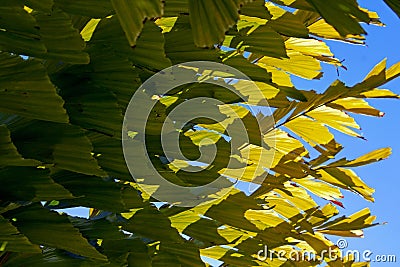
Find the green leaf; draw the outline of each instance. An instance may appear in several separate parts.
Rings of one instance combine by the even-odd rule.
[[[139,35],[142,30],[145,19],[150,18],[160,17],[162,14],[162,2],[159,0],[110,0],[115,10],[121,25],[129,42],[130,46],[134,46]]]
[[[320,225],[339,213],[338,209],[333,205],[334,204],[329,203],[325,205],[325,206],[318,210],[310,216],[309,223],[310,223],[314,226],[316,226]]]
[[[288,50],[292,50],[300,52],[305,55],[313,56],[314,57],[321,60],[321,58],[326,57],[332,57],[334,56],[329,47],[325,43],[315,39],[313,39],[297,38],[291,37],[286,40],[285,41],[285,45]]]
[[[254,0],[241,7],[239,14],[243,15],[260,18],[265,19],[270,19],[271,17],[271,15],[265,5],[265,1],[263,0]]]
[[[180,266],[182,266],[205,267],[205,263],[201,261],[199,249],[195,245],[187,241],[184,243],[179,243],[161,242],[160,249],[160,253],[166,253],[174,255],[177,261],[169,263],[168,261],[162,263],[165,264],[169,264],[166,266],[175,266],[175,263],[180,263]]]
[[[114,225],[109,221],[103,218],[103,219],[92,220],[76,217],[68,217],[69,221],[72,223],[75,228],[79,229],[80,232],[85,238],[90,239],[114,240],[122,240],[125,236],[122,231],[117,227],[119,226]]]
[[[195,46],[195,42],[193,36],[196,33],[192,32],[195,30],[191,25],[189,21],[189,16],[182,15],[178,17],[178,18],[172,30],[165,34],[165,50],[167,55],[171,60],[173,64],[185,62],[198,60],[211,61],[219,61],[219,55],[216,50],[212,47],[205,49],[199,48]]]
[[[3,185],[0,190],[2,196],[10,200],[15,201],[50,200],[48,201],[59,199],[69,199],[74,197],[69,191],[59,184],[54,181],[49,175],[49,171],[32,167],[7,167],[0,170],[1,177],[0,180]]]
[[[54,0],[56,6],[60,8],[65,12],[72,14],[86,16],[92,18],[101,18],[105,17],[114,13],[112,3],[108,0],[76,0],[72,1],[68,0]]]
[[[64,250],[44,247],[42,253],[28,254],[30,253],[15,253],[11,254],[4,266],[10,267],[13,266],[23,266],[28,265],[32,267],[67,267],[76,266],[89,267],[94,265],[101,266],[104,261],[95,260],[84,258],[66,251]]]
[[[260,82],[271,81],[272,83],[272,75],[264,69],[252,63],[241,55],[236,55],[238,56],[231,57],[225,60],[223,63],[235,68],[239,70],[245,74],[249,77],[254,81],[262,81]]]
[[[46,48],[41,39],[38,24],[33,16],[24,10],[24,7],[21,1],[2,1],[2,4],[0,8],[0,23],[2,29],[0,32],[0,47],[1,51],[6,51],[28,56],[35,56],[46,52]]]
[[[322,236],[320,235],[313,235],[309,233],[304,233],[306,234],[302,235],[302,239],[303,239],[316,251],[318,255],[324,255],[324,254],[321,252],[326,251],[334,244]],[[325,255],[326,258],[328,258],[329,257]]]
[[[76,67],[66,73],[71,72],[76,78],[75,82],[80,83],[80,82],[89,83],[90,87],[95,88],[99,88],[104,92],[106,90],[113,93],[116,97],[120,106],[125,109],[134,92],[141,83],[137,72],[130,62],[135,59],[132,55],[132,49],[127,43],[116,17],[112,17],[114,18],[101,20],[94,33],[90,42],[90,51],[91,63],[87,66],[83,67]],[[62,83],[65,83],[62,75],[61,78]],[[71,86],[71,84],[66,83]]]
[[[16,218],[14,225],[18,228],[20,232],[27,236],[31,241],[35,243],[66,250],[82,256],[105,261],[106,257],[97,251],[94,247],[90,245],[86,239],[82,237],[78,230],[71,225],[66,215],[60,215],[55,212],[47,210],[39,204],[32,204],[32,205],[20,208],[4,214],[9,218]],[[35,228],[31,226],[35,224]]]
[[[205,214],[205,216],[212,218],[221,223],[226,224],[243,229],[250,231],[257,231],[257,227],[246,219],[244,216],[245,212],[249,209],[258,209],[256,202],[250,198],[246,198],[246,196],[241,192],[231,195],[225,200],[219,204],[211,207]]]
[[[358,83],[351,88],[353,89],[349,91],[347,95],[350,97],[356,96],[360,93],[366,92],[376,88],[400,76],[400,62],[393,65],[387,69],[386,64],[387,60],[384,59],[374,67],[367,75],[362,82]]]
[[[290,12],[286,12],[282,9],[274,5],[267,3],[267,7],[272,15],[272,19],[268,21],[266,25],[270,26],[272,28],[279,33],[286,36],[297,37],[302,37],[307,38],[309,34],[309,31],[299,18]]]
[[[283,5],[294,8],[308,10],[314,11],[314,10],[310,4],[308,4],[306,0],[273,0],[271,1],[277,4],[282,5]]]
[[[373,190],[350,169],[386,158],[390,153],[389,149],[376,150],[354,160],[336,158],[342,147],[335,141],[336,130],[358,137],[357,124],[348,112],[379,116],[383,114],[368,104],[366,98],[399,98],[392,91],[377,88],[400,76],[400,62],[387,69],[385,60],[376,65],[362,82],[350,87],[337,80],[323,93],[295,88],[290,75],[319,80],[322,76],[321,62],[342,67],[323,39],[331,39],[358,44],[366,40],[360,22],[383,26],[377,13],[358,7],[356,0],[338,0],[328,3],[322,0],[225,0],[86,0],[3,0],[0,7],[0,95],[0,148],[4,153],[0,155],[0,232],[1,266],[112,266],[208,266],[211,258],[233,266],[317,266],[325,263],[331,266],[354,266],[354,259],[349,257],[335,261],[320,257],[312,261],[294,261],[289,258],[260,261],[255,254],[265,246],[289,252],[320,251],[334,247],[326,235],[361,237],[363,228],[374,225],[372,215],[364,211],[349,218],[335,217],[339,212],[335,205],[317,206],[313,194],[335,203],[342,197],[340,189],[349,190],[371,201]],[[231,180],[232,191],[220,198],[220,191],[204,200],[214,200],[190,209],[155,200],[151,193],[159,188],[155,185],[135,184],[126,165],[120,138],[123,113],[136,89],[153,74],[170,65],[196,60],[218,62],[232,66],[248,75],[260,89],[253,90],[249,82],[224,72],[210,73],[208,69],[187,68],[187,72],[202,83],[181,85],[168,92],[154,95],[155,107],[147,119],[146,136],[146,151],[154,167],[168,180],[178,185],[195,186],[207,184],[222,174]],[[180,153],[173,151],[167,155],[161,145],[160,131],[168,114],[177,106],[195,97],[214,98],[226,103],[205,108],[203,103],[192,107],[193,116],[204,115],[189,122],[180,130],[170,126],[167,137],[179,138]],[[90,219],[60,215],[50,211],[79,206],[90,208]],[[139,179],[150,174],[144,163],[133,156],[131,160],[136,160]],[[225,137],[242,124],[248,130],[236,140]],[[138,143],[139,132],[128,127],[132,144]],[[212,80],[237,91],[239,96],[220,86],[205,83]],[[217,150],[216,156],[201,152],[213,147]],[[208,166],[196,166],[202,160],[212,163]],[[197,169],[196,173],[186,171],[187,165]],[[317,150],[308,152],[308,143]],[[161,83],[154,83],[156,92]],[[267,98],[271,110],[265,107]]]
[[[0,96],[2,100],[0,107],[1,112],[20,115],[26,117],[39,119],[58,122],[68,122],[68,117],[63,107],[64,102],[56,92],[54,85],[50,81],[44,68],[38,60],[32,59],[25,60],[18,56],[9,55],[5,53],[0,53]]]
[[[278,152],[276,153],[280,153],[284,155],[295,154],[295,157],[299,156],[297,155],[305,156],[309,153],[308,152],[300,141],[292,137],[287,133],[277,128],[264,135],[263,139],[268,146],[274,147],[274,149]]]
[[[324,106],[314,109],[306,114],[311,117],[317,121],[329,126],[335,129],[351,136],[362,137],[357,133],[352,129],[360,129],[359,125],[355,121],[352,117],[349,116],[345,113],[335,109]]]
[[[81,128],[67,124],[61,124],[37,121],[34,121],[26,124],[20,129],[13,134],[13,139],[16,146],[22,155],[29,158],[37,159],[44,163],[52,163],[58,168],[85,174],[90,175],[106,176],[105,172],[101,170],[92,154],[93,149],[91,144],[85,133]],[[27,137],[32,141],[28,143],[25,141]]]
[[[330,167],[356,167],[365,165],[380,161],[385,159],[389,157],[392,153],[391,148],[382,148],[370,152],[356,159],[352,160],[341,159],[328,165]]]
[[[331,168],[325,168],[318,171],[318,174],[321,175],[320,179],[326,182],[331,184],[342,188],[348,190],[358,193],[362,196],[367,200],[373,202],[375,199],[371,196],[375,190],[367,185],[357,176],[355,172],[349,169],[339,168],[329,167]]]
[[[222,244],[220,245],[227,244],[227,240],[220,235],[219,234],[217,228],[221,225],[214,221],[209,219],[201,218],[201,219],[189,225],[183,232],[183,233],[193,238],[198,240],[204,244],[201,246],[210,246]]]
[[[40,253],[41,251],[39,245],[35,245],[30,242],[28,238],[19,232],[18,229],[13,226],[8,220],[4,219],[4,217],[0,216],[0,241],[1,251],[19,252],[32,253]]]
[[[100,21],[100,19],[90,19],[89,22],[87,22],[83,28],[80,33],[83,39],[83,40],[87,42],[91,40],[93,33],[95,30],[97,26]]]
[[[293,87],[279,86],[278,88],[288,97],[304,102],[308,100],[307,99],[301,91]]]
[[[164,14],[162,14],[166,17],[178,16],[180,14],[187,13],[185,14],[189,13],[189,9],[187,0],[165,0],[164,3]]]
[[[116,97],[107,85],[107,81],[102,85],[97,77],[96,72],[92,72],[91,75],[85,75],[88,69],[93,69],[92,63],[87,66],[75,66],[62,73],[57,77],[53,77],[54,83],[61,89],[60,93],[66,102],[65,107],[67,109],[71,123],[73,123],[87,129],[92,129],[110,136],[119,136],[121,131],[120,128],[123,120],[121,108]],[[71,76],[76,79],[63,80],[67,76]],[[94,57],[92,61],[99,62],[101,59]],[[115,90],[117,91],[119,88],[115,86]]]
[[[327,200],[334,200],[334,201],[339,198],[343,198],[343,196],[339,189],[328,184],[317,180],[318,179],[312,179],[306,178],[308,179],[294,179],[293,181],[297,183],[316,195]]]
[[[170,60],[166,58],[164,48],[164,37],[159,27],[152,21],[148,21],[143,25],[143,29],[140,36],[136,41],[135,47],[131,48],[124,37],[123,30],[116,17],[114,17],[101,20],[96,28],[92,38],[91,44],[95,44],[95,49],[92,49],[92,57],[99,59],[97,63],[105,59],[109,58],[110,62],[108,62],[107,67],[111,67],[111,63],[115,62],[114,68],[122,68],[123,64],[121,64],[124,58],[128,59],[140,68],[145,68],[152,71],[157,70],[161,70],[171,65]],[[103,49],[103,46],[110,47],[116,55],[121,58],[117,60],[111,60],[111,55],[108,55],[109,51],[105,51],[102,49],[98,49],[100,45]],[[123,77],[119,77],[118,81],[124,81]],[[94,64],[100,69],[101,64]]]
[[[102,247],[104,250],[104,252],[110,260],[115,266],[121,266],[144,267],[149,267],[154,266],[151,261],[150,254],[149,250],[145,243],[138,238],[127,238],[120,240],[104,240],[102,243]]]
[[[166,57],[164,49],[164,37],[161,33],[161,29],[154,23],[149,21],[145,23],[144,27],[141,34],[137,40],[136,45],[129,57],[136,66],[143,67],[153,70],[161,70],[170,66],[171,66],[171,61]]]
[[[312,146],[323,145],[327,145],[332,141],[334,137],[325,126],[321,123],[310,119],[306,117],[302,116],[303,117],[298,117],[286,123],[285,126],[295,133],[301,137]]]
[[[66,200],[66,203],[73,206],[81,206],[90,207],[113,212],[123,212],[134,207],[126,205],[123,199],[123,192],[128,191],[129,185],[122,185],[112,181],[107,181],[99,177],[91,176],[87,176],[75,173],[63,171],[60,171],[52,174],[52,177],[56,182],[62,185],[75,195],[78,198],[74,199]],[[128,197],[130,202],[136,204],[135,206],[141,206],[142,202],[136,192],[130,192]]]
[[[201,250],[201,254],[202,256],[217,260],[223,261],[224,263],[229,264],[233,266],[251,266],[256,263],[251,260],[248,259],[251,257],[244,257],[244,255],[237,252],[233,251],[226,247],[218,246],[213,246],[215,247],[211,247],[204,249]]]
[[[376,216],[371,216],[370,212],[371,211],[367,208],[364,209],[359,211],[353,214],[348,217],[341,217],[320,226],[319,228],[325,230],[335,230],[339,231],[348,230],[357,230],[377,225],[372,222],[376,219]]]
[[[354,113],[367,115],[381,117],[385,114],[384,113],[376,109],[368,104],[368,102],[363,99],[353,98],[355,97],[347,97],[349,98],[345,98],[339,99],[328,104],[328,106],[336,109],[341,110],[352,112]]]
[[[143,237],[149,238],[153,240],[169,241],[176,242],[182,242],[183,240],[178,233],[176,229],[171,227],[171,221],[166,217],[159,211],[153,207],[147,207],[140,210],[135,213],[132,218],[129,219],[128,223],[123,226],[124,230],[134,233]]]
[[[20,155],[15,146],[12,142],[8,128],[4,125],[0,125],[0,151],[1,149],[2,153],[0,156],[0,166],[36,166],[40,164],[40,162],[35,160],[29,159],[25,159]]]
[[[200,47],[211,47],[215,44],[221,43],[224,39],[225,33],[238,20],[239,16],[238,12],[239,8],[237,4],[238,1],[232,0],[223,1],[207,0],[201,1],[189,0],[189,7],[190,21],[193,31],[193,35],[195,44]],[[225,19],[218,19],[222,16]]]
[[[24,0],[25,4],[26,5],[31,8],[35,10],[45,11],[46,12],[50,12],[53,6],[53,0]]]
[[[259,27],[252,32],[248,34],[248,36],[243,37],[243,45],[246,50],[247,51],[266,56],[281,58],[282,57],[287,57],[284,44],[283,39],[278,33],[269,26],[265,25]]]
[[[73,27],[72,22],[68,14],[54,8],[50,14],[42,13],[38,13],[34,15],[39,25],[41,38],[47,49],[47,52],[38,56],[42,58],[59,60],[60,61],[75,64],[87,64],[90,60],[88,54],[83,51],[85,48],[85,44],[78,31]]]
[[[351,161],[346,164],[347,167],[355,167],[364,165],[379,161],[388,158],[391,154],[391,148],[381,148],[383,149],[378,149],[368,153],[356,159]]]
[[[288,58],[279,58],[281,59],[270,57],[264,57],[257,61],[257,63],[260,67],[269,66],[282,70],[300,77],[308,79],[318,79],[321,75],[321,67],[319,61],[310,56],[301,53],[296,51],[290,50],[286,51]]]
[[[345,237],[356,237],[363,238],[364,236],[364,232],[361,230],[320,230],[318,232],[330,235],[333,235]]]
[[[96,133],[90,133],[89,137],[93,145],[94,153],[98,154],[97,160],[100,166],[110,175],[119,179],[131,182],[132,178],[126,165],[122,149],[122,145],[120,140]]]
[[[361,94],[363,97],[370,98],[400,98],[400,96],[396,94],[389,90],[385,89],[372,89],[372,90],[365,92]]]
[[[359,8],[356,0],[341,1],[327,2],[323,0],[307,0],[307,2],[319,12],[322,17],[338,31],[341,36],[346,37],[347,35],[364,34],[366,33],[359,24],[359,21],[369,23],[369,18],[368,14],[361,10]]]

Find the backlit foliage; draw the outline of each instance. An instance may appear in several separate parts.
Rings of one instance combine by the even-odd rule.
[[[400,63],[387,68],[385,60],[375,66],[364,80],[351,87],[337,80],[323,93],[295,89],[290,74],[306,79],[322,78],[321,64],[342,65],[323,41],[329,39],[359,44],[364,42],[362,23],[382,25],[377,14],[358,6],[356,0],[254,0],[1,0],[0,5],[0,122],[0,266],[207,266],[211,259],[222,261],[225,266],[315,266],[323,262],[330,266],[365,266],[348,258],[334,260],[318,256],[312,261],[294,261],[273,256],[263,261],[257,258],[257,252],[265,246],[273,250],[306,251],[338,250],[326,235],[361,237],[363,229],[374,225],[374,218],[366,208],[348,217],[340,217],[337,205],[341,205],[342,189],[353,192],[372,202],[374,190],[358,177],[354,168],[387,158],[390,154],[390,148],[378,149],[353,160],[337,156],[343,147],[335,140],[336,131],[361,139],[360,127],[352,117],[352,113],[382,117],[381,112],[368,104],[367,98],[399,98],[395,93],[379,87],[400,75]],[[249,196],[238,188],[217,202],[191,208],[182,208],[164,204],[155,205],[156,200],[140,191],[126,167],[121,148],[121,127],[125,108],[135,90],[151,75],[173,64],[196,60],[220,62],[242,71],[258,84],[273,111],[274,125],[266,125],[259,139],[251,140],[255,153],[260,142],[269,143],[275,135],[275,160],[263,184]],[[245,103],[208,83],[180,87],[168,96],[161,96],[155,117],[149,117],[150,156],[157,160],[162,151],[157,142],[160,120],[175,105],[195,96],[220,97],[228,105],[261,103],[263,99],[252,99],[252,103]],[[206,174],[187,176],[164,162],[158,161],[157,165],[172,180],[193,185],[203,184],[219,175],[230,155],[227,139],[213,136],[219,150],[217,159]],[[197,158],[199,141],[203,136],[225,132],[208,121],[197,120],[202,130],[192,125],[181,133],[181,142],[189,157]],[[249,158],[238,159],[241,168],[231,170],[231,176],[247,182],[255,177],[254,167],[264,163]],[[90,208],[90,219],[67,216],[61,209],[80,206]],[[242,106],[241,120],[251,125],[254,115]],[[385,0],[398,15],[399,7],[396,0]],[[237,170],[245,170],[245,175],[235,177]],[[318,198],[326,204],[321,207],[314,201]]]

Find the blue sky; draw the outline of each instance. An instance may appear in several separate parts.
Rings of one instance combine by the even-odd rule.
[[[350,214],[366,207],[370,208],[373,214],[377,216],[377,222],[386,222],[388,224],[371,228],[365,231],[365,238],[361,239],[355,238],[347,238],[348,244],[348,249],[370,250],[375,255],[384,255],[391,254],[397,256],[397,263],[372,263],[371,266],[397,266],[400,261],[400,238],[399,179],[400,147],[399,135],[400,131],[400,100],[375,99],[369,103],[385,113],[384,117],[380,118],[365,116],[355,116],[356,120],[362,128],[362,132],[367,141],[338,134],[337,138],[344,147],[342,154],[350,158],[359,156],[372,150],[383,147],[392,147],[393,155],[388,159],[368,166],[355,168],[356,173],[369,185],[375,189],[375,203],[368,202],[356,195],[349,193],[345,194],[344,203],[346,209],[339,208],[343,214]],[[360,5],[378,13],[386,27],[363,25],[368,33],[366,46],[352,45],[333,41],[328,43],[336,57],[341,60],[345,59],[344,64],[349,70],[339,69],[339,78],[348,85],[352,85],[362,80],[369,71],[382,59],[387,58],[389,66],[400,61],[400,19],[381,1],[364,1],[359,1]],[[293,81],[298,88],[322,90],[328,87],[330,83],[338,78],[336,68],[329,66],[324,66],[325,75],[320,81],[305,81],[294,77]],[[392,81],[382,88],[389,89],[400,95],[400,79]],[[340,238],[332,236],[332,242]]]

